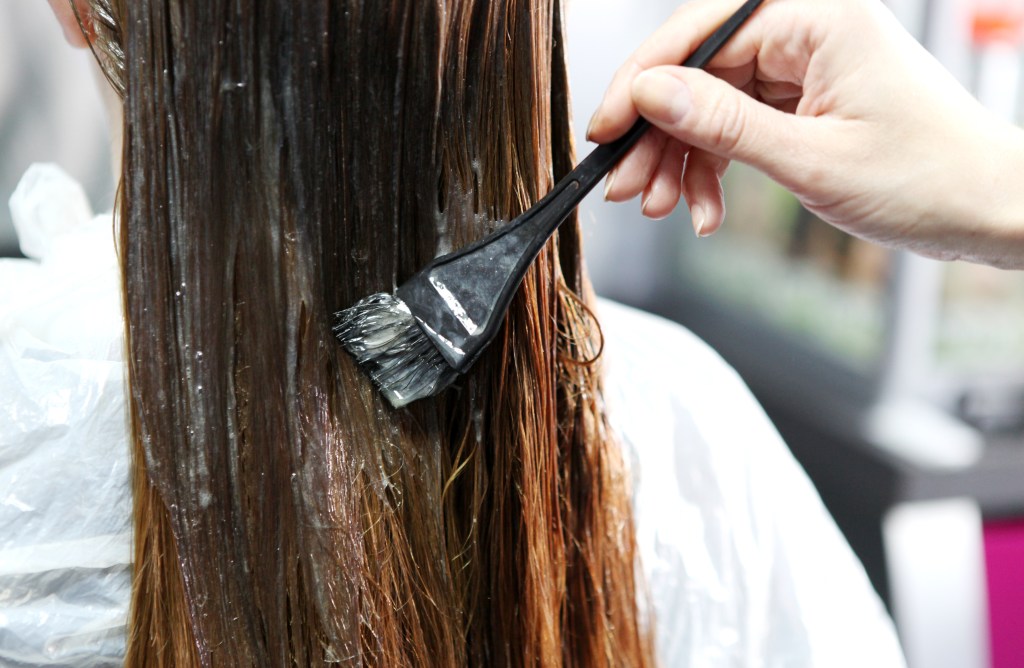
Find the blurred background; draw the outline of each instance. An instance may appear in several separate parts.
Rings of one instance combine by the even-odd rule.
[[[696,239],[684,206],[665,222],[642,219],[637,202],[614,206],[592,195],[582,209],[591,273],[599,293],[681,322],[707,340],[744,376],[817,486],[896,621],[912,668],[1004,668],[1024,666],[1024,471],[1024,274],[964,264],[943,264],[876,248],[838,232],[817,220],[784,191],[753,171],[736,165],[726,177],[727,219],[723,230],[710,239]],[[56,162],[84,185],[96,211],[109,210],[114,190],[111,143],[97,73],[89,53],[68,48],[46,2],[0,2],[0,201],[6,202],[26,168],[33,162]],[[1024,0],[892,0],[886,3],[925,46],[996,114],[1019,123],[1024,117],[1021,52]],[[568,45],[579,153],[590,151],[582,134],[615,69],[679,4],[674,0],[569,0]],[[7,208],[0,205],[0,256],[20,255]]]
[[[696,239],[685,206],[660,223],[641,218],[638,203],[606,204],[597,192],[582,207],[591,272],[599,293],[668,317],[689,327],[716,348],[746,379],[811,477],[895,618],[911,668],[1020,668],[1024,658],[1024,274],[961,263],[939,263],[877,248],[832,229],[804,210],[792,196],[751,169],[735,164],[726,176],[727,224],[712,238]],[[1024,120],[1021,49],[1024,0],[891,0],[886,3],[908,30],[995,114],[1018,123]],[[579,154],[590,150],[582,135],[615,69],[680,4],[674,0],[573,0],[569,6],[569,53]]]
[[[27,167],[36,162],[56,162],[84,186],[96,212],[110,210],[114,189],[110,133],[104,111],[98,72],[88,51],[72,49],[68,46],[47,2],[43,0],[4,0],[0,5],[0,256],[19,255],[19,250],[6,203]]]

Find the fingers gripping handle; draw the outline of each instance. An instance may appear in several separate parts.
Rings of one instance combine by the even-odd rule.
[[[625,134],[615,141],[599,146],[592,152],[571,172],[563,179],[563,183],[571,180],[579,183],[578,198],[571,206],[575,206],[612,169],[637,142],[651,125],[641,117]],[[748,0],[713,33],[684,61],[683,67],[704,68],[761,4],[763,0]],[[568,209],[562,217],[568,214]]]

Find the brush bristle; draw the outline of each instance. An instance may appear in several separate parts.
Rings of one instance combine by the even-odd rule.
[[[404,302],[391,294],[379,293],[365,298],[351,307],[336,313],[333,331],[336,337],[367,373],[391,404],[397,408],[419,399],[435,395],[453,382],[458,375],[441,355],[431,340],[425,336],[422,329]]]

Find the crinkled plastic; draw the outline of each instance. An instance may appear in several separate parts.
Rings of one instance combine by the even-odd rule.
[[[904,663],[893,627],[861,568],[808,481],[743,383],[707,346],[677,325],[604,301],[600,310],[608,374],[605,385],[613,427],[619,431],[633,478],[638,540],[657,620],[658,653],[663,666],[903,667]],[[33,166],[11,202],[26,259],[0,262],[0,666],[107,666],[121,663],[130,590],[130,503],[118,277],[110,217],[92,218],[76,184],[53,166]]]
[[[81,188],[61,170],[51,165],[34,165],[26,174],[9,203],[26,260],[0,259],[0,666],[119,666],[123,660],[130,581],[130,499],[119,280],[110,215],[93,218]]]

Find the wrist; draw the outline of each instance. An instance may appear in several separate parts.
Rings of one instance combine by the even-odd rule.
[[[955,251],[951,259],[961,259],[1011,269],[1024,269],[1024,130],[1012,125],[987,119],[979,136],[975,134],[964,152],[950,152],[951,174],[957,182],[949,185],[950,205],[947,211],[951,246]]]
[[[990,145],[992,153],[991,159],[987,160],[988,196],[982,201],[980,209],[985,215],[982,231],[992,239],[991,256],[985,263],[1005,268],[1024,269],[1024,129],[1005,123],[995,134]],[[985,160],[986,156],[981,152],[980,159]]]

